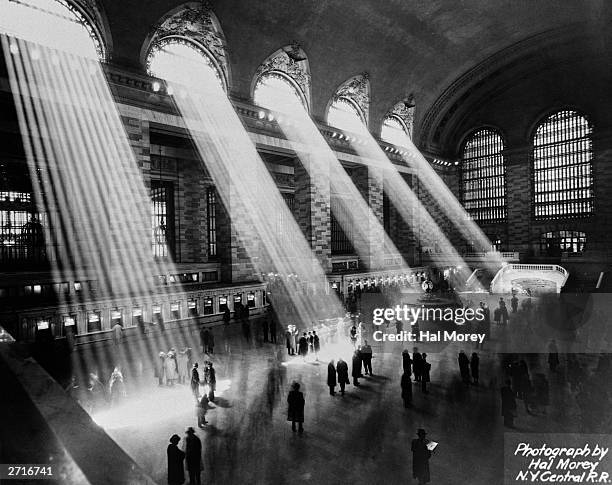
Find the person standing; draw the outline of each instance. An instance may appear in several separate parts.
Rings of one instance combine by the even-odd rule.
[[[181,485],[185,482],[184,463],[185,453],[181,450],[177,446],[181,438],[177,434],[173,434],[169,441],[170,443],[167,448],[168,472],[168,485]]]
[[[119,346],[120,345],[122,341],[123,327],[120,323],[114,323],[116,324],[112,327],[113,337],[113,342],[115,346]]]
[[[350,383],[349,379],[348,368],[348,364],[341,358],[339,358],[336,368],[337,373],[338,383],[340,387],[342,397],[345,393],[345,386]]]
[[[199,428],[203,428],[206,423],[207,425],[206,417],[206,413],[209,407],[209,400],[207,395],[203,394],[202,398],[200,400],[197,405],[196,409],[197,413],[197,422]]]
[[[478,354],[474,352],[471,357],[470,364],[471,376],[472,374],[473,382],[476,385],[480,384],[479,383],[479,358]]]
[[[429,460],[431,456],[431,451],[427,448],[428,441],[425,439],[426,433],[424,429],[418,429],[417,434],[418,438],[412,440],[411,448],[413,456],[413,477],[417,480],[419,485],[422,485],[430,482],[430,477]]]
[[[210,334],[208,329],[204,327],[202,327],[200,331],[200,342],[201,340],[202,353],[207,353],[209,336]]]
[[[421,369],[421,379],[422,389],[423,393],[428,394],[427,387],[427,383],[430,382],[430,373],[431,365],[426,359],[428,354],[424,353],[422,354]]]
[[[336,374],[337,374],[333,358],[328,365],[328,371],[327,384],[330,390],[330,395],[335,395],[335,387],[337,383],[337,378]]]
[[[165,377],[165,363],[166,355],[164,352],[160,352],[158,356],[156,368],[155,375],[158,379],[158,384],[159,386],[163,386]]]
[[[285,331],[286,346],[288,354],[289,355],[294,355],[295,353],[295,343],[293,334],[290,326],[288,326],[286,332]]]
[[[277,335],[276,322],[274,316],[270,315],[268,316],[269,320],[270,338],[271,342],[275,344],[277,343]]]
[[[414,346],[413,351],[413,356],[412,361],[413,371],[415,379],[415,382],[420,382],[422,374],[422,355],[418,352],[418,348]]]
[[[363,362],[365,375],[369,375],[372,376],[372,367],[371,363],[373,354],[372,349],[367,340],[365,340],[360,352]]]
[[[507,307],[503,297],[500,297],[499,303],[499,307],[501,323],[503,326],[507,325],[509,317]]]
[[[518,307],[518,299],[514,293],[511,299],[511,305],[512,313],[517,313]]]
[[[461,376],[462,380],[465,384],[470,384],[470,363],[468,358],[462,349],[458,355],[458,362]]]
[[[412,372],[412,360],[408,349],[404,349],[402,353],[402,364],[403,372],[404,374],[408,374],[408,376],[411,376]]]
[[[198,369],[198,362],[194,363],[193,368],[191,372],[191,379],[190,384],[192,392],[196,401],[200,400],[199,399],[199,393],[200,379]]]
[[[319,336],[315,333],[317,332],[313,330],[313,346],[317,362],[319,361],[318,356],[320,349],[320,341]]]
[[[287,399],[288,407],[288,415],[287,420],[292,422],[292,431],[296,432],[296,423],[298,423],[299,429],[298,428],[299,433],[303,433],[304,411],[305,402],[303,393],[299,391],[300,387],[300,383],[294,382],[293,383]]]
[[[353,378],[353,386],[359,386],[358,378],[361,377],[361,358],[357,349],[353,354],[352,361],[352,369],[351,374]]]
[[[299,340],[298,351],[300,356],[305,360],[306,356],[308,352],[308,346],[307,334],[304,332],[302,336]]]
[[[403,372],[401,379],[401,389],[402,391],[401,396],[404,403],[404,407],[407,408],[411,407],[412,403],[412,384],[411,379],[409,373]]]
[[[187,349],[183,349],[178,352],[177,360],[178,374],[178,382],[181,384],[186,384],[186,382],[189,377],[190,368],[187,363],[188,361]]]
[[[507,379],[505,385],[501,389],[502,411],[502,415],[504,418],[504,424],[506,427],[513,428],[514,426],[514,420],[516,413],[517,408],[516,403],[515,393],[511,386],[511,381]]]
[[[185,459],[189,477],[189,485],[201,485],[201,480],[200,476],[202,468],[202,445],[200,440],[192,427],[186,429],[185,448]]]
[[[213,366],[212,362],[208,361],[206,365],[204,376],[204,381],[206,386],[208,386],[208,398],[210,402],[214,402],[215,397],[214,393],[216,389],[216,372]]]
[[[166,354],[166,358],[164,363],[166,380],[167,385],[172,386],[174,385],[174,381],[176,381],[178,376],[178,368],[174,351],[174,349],[172,349]]]

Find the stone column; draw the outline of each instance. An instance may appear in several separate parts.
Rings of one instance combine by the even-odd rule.
[[[371,211],[369,220],[367,225],[368,233],[363,236],[365,240],[365,247],[368,252],[367,259],[364,263],[368,269],[382,269],[384,264],[385,242],[383,211],[383,169],[363,166],[352,170],[352,179]],[[361,255],[363,260],[367,256]]]
[[[317,259],[325,272],[331,271],[331,237],[330,204],[329,166],[313,162],[303,156],[295,161],[295,213],[297,222],[311,248],[314,255]]]

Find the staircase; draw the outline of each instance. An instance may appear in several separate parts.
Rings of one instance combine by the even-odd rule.
[[[532,295],[546,293],[560,293],[568,278],[569,274],[564,268],[558,265],[528,264],[508,264],[503,266],[497,273],[491,283],[491,293],[498,294],[508,294],[515,290],[521,292],[525,292],[529,291]]]

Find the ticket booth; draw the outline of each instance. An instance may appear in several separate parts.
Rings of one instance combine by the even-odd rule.
[[[101,331],[102,327],[101,316],[101,311],[89,311],[87,314],[87,331],[88,333]]]
[[[187,303],[188,313],[190,317],[197,317],[198,315],[198,310],[197,299],[193,298],[189,299]]]
[[[145,330],[145,328],[143,315],[143,311],[141,307],[133,307],[132,310],[132,326],[136,326],[140,329],[143,334]]]
[[[214,310],[213,301],[212,297],[205,297],[204,299],[204,303],[203,314],[205,315],[209,315],[214,313]]]
[[[112,329],[116,324],[123,326],[123,316],[122,311],[118,309],[114,309],[113,311],[112,309],[110,313],[111,317],[111,322],[110,324]]]
[[[224,313],[228,308],[228,300],[226,296],[220,296],[219,299],[219,311],[220,313]]]
[[[254,308],[256,305],[255,295],[253,292],[249,292],[247,295],[247,306],[251,308]]]
[[[180,319],[181,318],[180,311],[180,302],[176,301],[175,302],[171,302],[170,307],[170,309],[171,319],[176,320]]]
[[[154,304],[152,307],[152,323],[155,325],[159,325],[160,328],[163,332],[164,328],[164,322],[162,310],[162,306],[159,304]]]

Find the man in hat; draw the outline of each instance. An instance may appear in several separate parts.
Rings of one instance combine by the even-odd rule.
[[[169,441],[170,443],[167,448],[168,468],[168,485],[180,485],[184,483],[185,478],[183,461],[185,457],[185,453],[181,450],[177,446],[181,438],[177,434],[173,434]]]
[[[192,427],[186,429],[185,448],[185,454],[186,464],[189,476],[189,485],[201,485],[200,475],[202,467],[202,459],[201,461],[202,447],[201,442]]]
[[[413,455],[413,478],[417,479],[419,485],[422,485],[430,482],[429,460],[431,456],[431,451],[427,448],[426,431],[423,429],[418,429],[417,434],[418,438],[412,440],[411,448]]]

